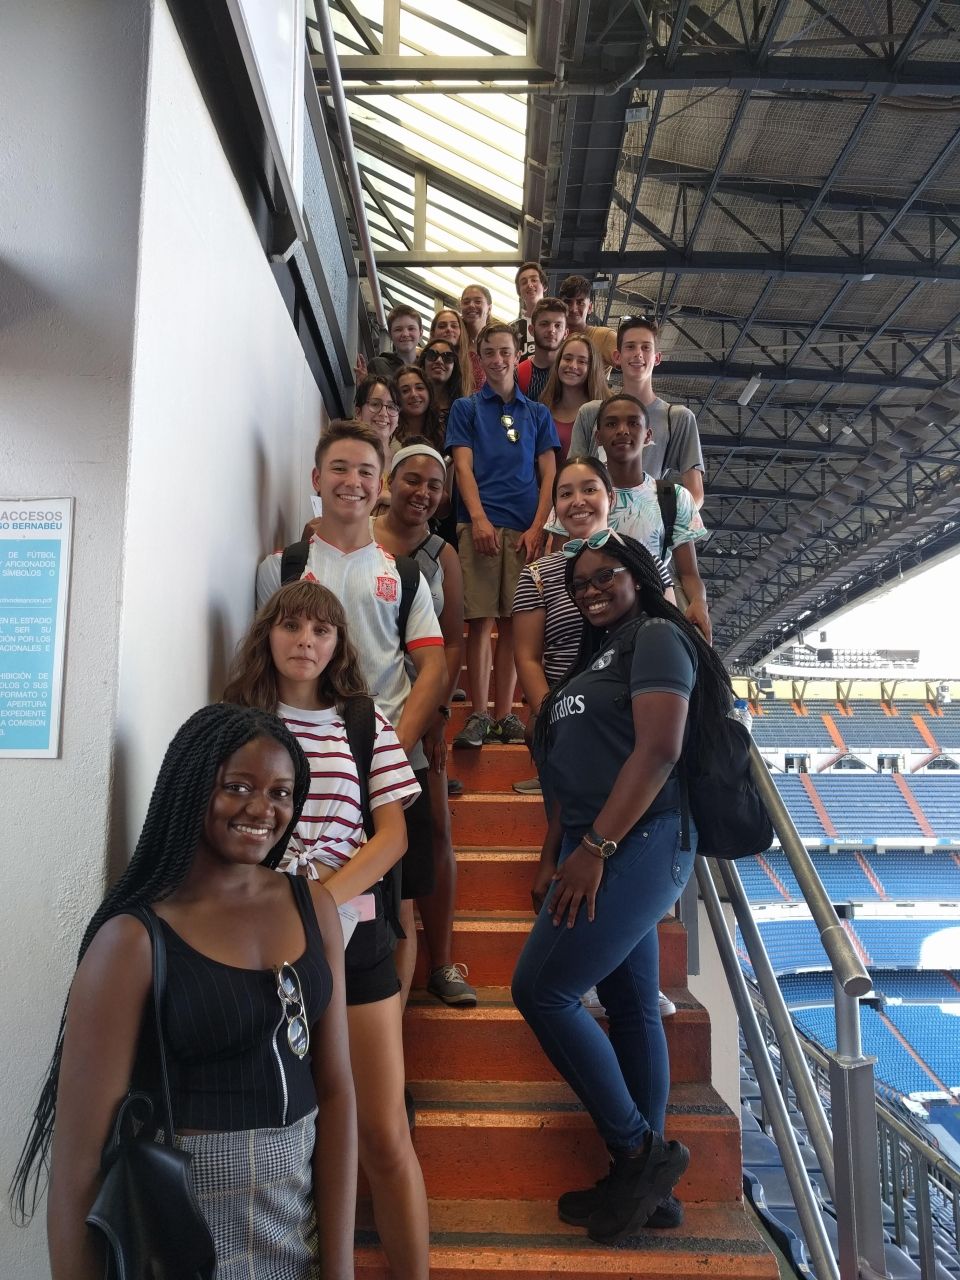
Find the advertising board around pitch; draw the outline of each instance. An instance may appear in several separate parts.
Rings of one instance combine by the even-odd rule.
[[[74,500],[70,498],[0,499],[0,757],[51,758],[59,755],[64,661]]]

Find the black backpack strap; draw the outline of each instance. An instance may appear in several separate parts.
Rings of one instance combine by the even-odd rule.
[[[409,616],[414,598],[416,594],[421,576],[421,572],[418,564],[411,556],[397,556],[395,561],[401,584],[401,591],[398,615],[398,630],[402,645],[406,648],[406,635]]]
[[[129,909],[129,914],[140,920],[149,933],[151,941],[153,977],[153,997],[157,1050],[160,1072],[160,1085],[162,1112],[162,1122],[166,1142],[172,1147],[175,1135],[169,1075],[164,1040],[162,1020],[162,1010],[166,984],[166,947],[159,921],[154,912],[147,906],[138,906]]]
[[[676,487],[672,482],[657,480],[656,485],[658,503],[664,527],[661,546],[661,556],[664,556],[671,546],[676,523],[678,509]]]
[[[306,566],[309,553],[309,540],[303,540],[285,547],[281,557],[281,585],[301,579]]]
[[[369,797],[369,776],[371,771],[376,729],[374,701],[366,695],[355,695],[344,700],[343,717],[349,748],[356,765],[364,830],[368,838],[373,838],[374,828]]]

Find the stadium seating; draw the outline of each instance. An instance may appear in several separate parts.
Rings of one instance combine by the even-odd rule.
[[[936,775],[926,774],[910,776],[907,781],[927,820],[937,836],[943,838],[960,839],[960,778],[951,774]]]
[[[797,1008],[823,1006],[832,1006],[834,995],[833,979],[830,973],[783,974],[778,980],[781,991],[788,1008]]]
[[[888,997],[905,1000],[911,1003],[960,1001],[960,974],[925,970],[909,971],[895,971],[873,970],[871,974],[877,991]],[[804,978],[811,978],[817,975],[803,975]],[[956,1030],[960,1040],[960,1025]]]
[[[796,774],[777,774],[774,780],[801,837],[816,837],[824,841],[828,838],[822,824],[804,787],[801,777]]]
[[[917,850],[902,850],[886,849],[881,852],[871,852],[868,856],[869,863],[882,884],[888,897],[908,901],[931,899],[942,901],[960,901],[960,867],[950,854],[938,852],[927,853]]]
[[[870,965],[882,968],[925,968],[940,969],[944,967],[943,951],[950,949],[955,939],[960,946],[960,927],[949,920],[904,918],[895,920],[856,919],[854,932],[868,953]]]
[[[758,921],[758,927],[775,974],[807,969],[817,970],[826,968],[826,957],[815,923],[809,919]],[[738,929],[737,939],[742,957],[745,953]],[[744,961],[745,971],[753,972]]]
[[[960,993],[954,992],[958,1000],[956,1014],[944,1013],[937,1006],[921,1005],[888,1005],[883,1012],[943,1082],[950,1088],[960,1087]]]
[[[851,715],[841,716],[834,704],[826,704],[825,709],[832,710],[838,728],[846,744],[854,750],[865,748],[881,748],[921,750],[926,744],[909,713],[897,707],[898,715],[891,717],[885,713],[880,701],[862,700],[852,700],[848,705]]]
[[[797,716],[790,702],[777,699],[763,702],[759,714],[754,716],[752,732],[755,740],[761,748],[778,748],[787,747],[823,750],[833,750],[834,743],[820,715],[812,712],[806,716]]]
[[[815,866],[833,902],[878,900],[879,895],[852,852],[833,853],[818,851],[812,855]]]
[[[920,837],[924,835],[891,775],[872,775],[862,776],[838,773],[824,773],[815,778],[815,788],[836,828],[838,839],[871,841],[874,837]]]
[[[890,1085],[902,1094],[934,1092],[937,1087],[930,1075],[919,1065],[890,1031],[876,1011],[868,1006],[861,1006],[861,1034],[864,1052],[877,1057],[876,1078]],[[830,1049],[836,1049],[834,1014],[832,1008],[802,1009],[794,1014],[795,1023],[804,1033]]]

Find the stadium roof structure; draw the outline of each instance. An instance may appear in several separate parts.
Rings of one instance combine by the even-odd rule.
[[[332,0],[358,145],[364,151],[385,292],[426,307],[472,278],[491,285],[497,307],[513,315],[512,274],[522,257],[540,257],[555,281],[572,270],[594,279],[596,309],[612,323],[625,314],[654,314],[661,322],[663,361],[654,385],[668,399],[689,403],[697,415],[707,463],[705,519],[714,535],[700,553],[719,651],[740,664],[755,662],[793,636],[881,583],[960,544],[960,8],[955,0],[673,0],[477,0],[427,8],[423,0]],[[518,167],[509,156],[523,134],[525,161]],[[442,132],[449,154],[424,153]],[[429,122],[400,119],[406,111],[427,112]],[[448,102],[474,114],[462,122]]]

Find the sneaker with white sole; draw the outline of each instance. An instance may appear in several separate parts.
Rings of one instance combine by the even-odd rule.
[[[539,777],[535,777],[519,781],[512,783],[512,789],[519,794],[542,795],[542,787]]]
[[[673,1016],[677,1011],[675,1003],[661,991],[659,993],[659,1011],[661,1018]]]
[[[518,745],[524,745],[526,741],[524,725],[515,714],[510,714],[498,721],[498,726],[500,733],[500,740],[503,744]]]
[[[453,748],[479,748],[487,741],[491,740],[489,736],[495,722],[488,716],[481,712],[474,712],[468,718],[462,730],[453,738]]]
[[[433,970],[428,978],[427,991],[449,1006],[472,1007],[477,1005],[477,992],[465,981],[468,974],[467,966],[461,963],[452,963]]]

